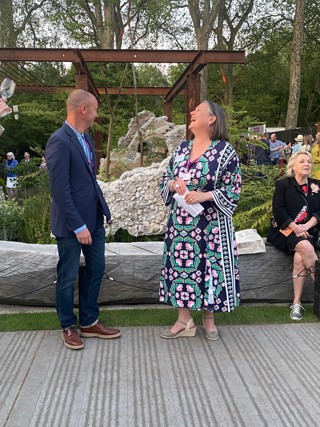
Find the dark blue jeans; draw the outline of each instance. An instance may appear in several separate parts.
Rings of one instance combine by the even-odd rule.
[[[98,319],[99,313],[98,299],[101,282],[105,268],[105,232],[102,221],[98,221],[96,230],[92,234],[92,245],[83,245],[79,243],[76,237],[61,238],[57,238],[57,243],[59,255],[59,261],[57,265],[56,302],[56,309],[62,329],[73,325],[77,325],[77,318],[74,312],[74,285],[77,280],[78,275],[81,249],[85,258],[85,266],[79,284],[79,320],[80,326],[90,326]]]

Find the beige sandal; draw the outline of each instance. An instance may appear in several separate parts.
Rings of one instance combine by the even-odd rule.
[[[196,334],[197,328],[195,325],[192,327],[190,326],[194,323],[192,318],[186,323],[179,320],[178,321],[178,322],[184,325],[184,329],[181,330],[175,333],[171,332],[169,328],[163,331],[161,331],[160,336],[163,338],[168,339],[172,339],[180,337],[194,337]]]
[[[206,329],[205,324],[206,317],[204,315],[203,317],[203,326],[205,330],[205,337],[209,340],[215,341],[219,339],[219,333],[218,329],[215,331],[211,331],[211,332]],[[208,317],[208,319],[212,319],[215,317]]]

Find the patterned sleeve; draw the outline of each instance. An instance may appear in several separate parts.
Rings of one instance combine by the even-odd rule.
[[[175,154],[171,157],[171,158],[163,174],[162,181],[160,185],[161,194],[163,201],[167,207],[171,202],[172,200],[172,193],[169,191],[168,184],[171,180],[174,180],[173,167],[174,160]]]
[[[213,199],[213,203],[216,209],[226,216],[231,218],[239,200],[241,189],[241,171],[238,157],[231,145],[228,145],[225,151],[220,164],[220,171],[218,175],[218,179],[216,189],[211,192]]]

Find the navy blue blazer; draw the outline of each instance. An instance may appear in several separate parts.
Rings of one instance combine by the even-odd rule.
[[[111,216],[110,211],[99,186],[96,180],[96,159],[93,142],[90,136],[86,134],[86,138],[92,151],[93,155],[94,173],[89,163],[80,142],[72,129],[65,122],[64,125],[51,135],[46,146],[45,155],[47,167],[50,179],[50,185],[52,197],[51,216],[51,225],[52,233],[57,237],[70,237],[74,235],[74,231],[85,224],[91,233],[95,230],[98,209],[105,216],[108,223],[111,221]]]

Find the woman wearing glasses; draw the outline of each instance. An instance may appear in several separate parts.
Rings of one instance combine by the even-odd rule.
[[[312,279],[314,280],[315,262],[318,258],[315,252],[314,244],[316,240],[318,228],[317,227],[320,221],[320,181],[310,178],[312,167],[312,158],[310,153],[306,151],[299,151],[290,157],[287,167],[287,178],[281,179],[276,182],[273,198],[273,215],[276,222],[270,227],[267,240],[281,250],[289,254],[294,253],[293,264],[293,281],[294,297],[290,315],[292,320],[301,320],[303,317],[303,308],[301,304],[301,298],[306,279],[306,275],[303,271],[310,271]]]

